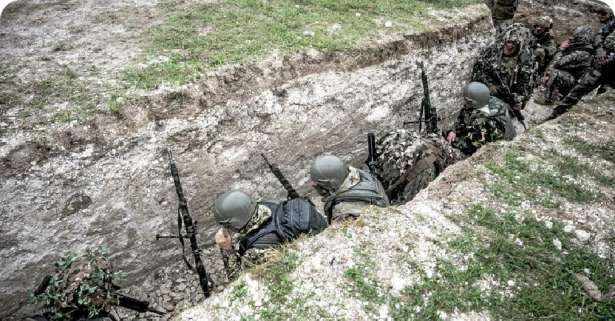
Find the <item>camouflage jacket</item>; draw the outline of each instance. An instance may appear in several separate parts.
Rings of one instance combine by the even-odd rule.
[[[578,79],[591,69],[593,64],[593,54],[592,56],[593,47],[589,46],[572,46],[561,51],[553,61],[553,68],[565,71],[573,75],[575,79]]]
[[[518,6],[518,0],[486,0],[487,6],[491,9],[494,20],[502,20],[513,19]]]
[[[388,133],[378,142],[378,155],[376,173],[381,181],[392,204],[400,204],[410,200],[422,189],[426,187],[444,169],[462,158],[461,153],[449,144],[437,133],[420,134],[416,132],[403,129],[398,129]]]
[[[546,32],[545,34],[539,37],[535,37],[532,48],[534,56],[536,59],[540,67],[543,71],[553,58],[557,52],[558,48],[557,44],[554,38],[550,32]]]
[[[492,97],[489,102],[488,106],[480,109],[465,107],[461,110],[455,125],[455,132],[457,137],[452,145],[467,155],[471,155],[484,145],[488,143],[503,139],[512,139],[515,135],[511,119],[508,113],[508,105],[496,97]]]
[[[271,253],[271,249],[267,249],[251,248],[242,256],[239,255],[239,245],[242,238],[252,231],[258,229],[269,220],[272,216],[271,210],[266,206],[259,204],[257,212],[254,214],[244,228],[234,235],[232,239],[236,240],[232,249],[226,250],[221,250],[222,258],[228,281],[232,281],[236,279],[243,268],[250,267],[264,262]]]
[[[596,50],[596,53],[599,54],[603,53],[604,55],[604,51],[603,47],[605,39],[614,31],[615,31],[615,19],[613,16],[596,34],[593,41],[593,45]]]
[[[473,67],[472,76],[472,81],[477,81],[483,83],[493,90],[491,94],[499,98],[518,110],[523,109],[529,99],[534,86],[534,82],[533,75],[537,68],[534,56],[531,48],[533,39],[529,34],[529,30],[526,30],[527,38],[520,47],[516,55],[508,57],[503,55],[502,50],[504,39],[499,37],[497,40],[484,50]],[[514,25],[510,28],[520,27]]]

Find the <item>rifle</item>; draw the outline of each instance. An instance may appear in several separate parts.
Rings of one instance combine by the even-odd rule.
[[[527,127],[525,123],[525,118],[520,110],[513,108],[515,101],[514,96],[510,90],[510,89],[504,82],[497,71],[492,72],[494,73],[496,79],[499,83],[501,88],[505,91],[503,99],[509,103],[509,110],[514,117],[521,123],[525,130],[527,130]]]
[[[210,294],[208,285],[209,279],[200,255],[201,251],[198,245],[196,229],[196,221],[193,221],[189,211],[180,180],[177,167],[170,150],[167,150],[171,174],[173,178],[177,195],[179,201],[177,222],[178,226],[178,236],[170,236],[156,235],[156,240],[163,238],[178,238],[182,247],[182,253],[183,259],[190,270],[194,271],[198,274],[199,282],[204,294],[205,298],[208,298]],[[190,263],[186,257],[184,240],[185,238],[189,239],[194,260],[194,268]],[[182,235],[182,225],[185,225],[185,234]]]
[[[369,169],[370,173],[374,175],[376,174],[376,166],[377,154],[375,138],[375,134],[373,132],[369,132],[367,137],[368,145],[368,157],[365,163]]]
[[[424,63],[420,60],[417,64],[421,70],[421,77],[422,85],[424,96],[421,103],[420,115],[418,121],[405,122],[404,124],[412,124],[419,123],[419,134],[422,130],[422,124],[425,123],[427,132],[438,133],[438,129],[437,125],[438,119],[437,110],[432,106],[430,96],[430,92],[428,79],[424,67]]]
[[[269,168],[272,173],[278,180],[282,185],[287,192],[287,199],[293,199],[301,197],[291,184],[286,178],[277,165],[278,164],[273,164],[269,162],[268,158],[262,153],[260,154]]]

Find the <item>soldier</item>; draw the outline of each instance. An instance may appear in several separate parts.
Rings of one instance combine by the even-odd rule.
[[[532,36],[529,29],[519,24],[514,24],[505,30],[503,34],[498,37],[495,42],[483,52],[474,66],[472,74],[472,81],[480,82],[488,86],[491,94],[509,104],[518,119],[522,121],[521,111],[525,106],[530,96],[534,86],[533,75],[537,68],[532,51]]]
[[[441,135],[434,133],[420,134],[416,132],[401,129],[390,132],[379,141],[378,148],[378,157],[376,167],[376,174],[381,181],[392,204],[402,204],[414,198],[418,192],[424,188],[440,174],[445,168],[461,159],[462,155],[443,139]]]
[[[502,139],[510,140],[514,138],[515,133],[511,118],[508,112],[509,108],[506,103],[496,97],[490,95],[489,90],[485,84],[475,82],[467,84],[464,90],[465,107],[460,111],[454,130],[447,132],[447,138],[448,142],[465,154],[470,155],[477,151],[479,148],[487,143]]]
[[[44,315],[38,315],[30,318],[37,321],[44,320],[114,320],[110,310],[111,306],[120,306],[142,312],[147,311],[161,314],[165,312],[147,303],[118,293],[119,288],[114,283],[118,278],[118,273],[114,271],[112,266],[107,257],[106,249],[101,248],[96,250],[88,250],[85,255],[77,256],[70,254],[64,257],[55,264],[56,268],[54,274],[47,276],[39,287],[34,292],[33,298],[35,302],[43,302]]]
[[[327,225],[325,218],[317,211],[310,201],[304,198],[297,198],[281,202],[258,202],[242,191],[229,191],[216,199],[214,206],[214,215],[217,222],[222,226],[215,235],[215,241],[221,251],[227,275],[230,282],[236,278],[243,267],[262,263],[267,258],[267,253],[275,246],[292,240],[303,234],[316,234],[323,230]],[[234,238],[230,233],[235,233]]]
[[[518,0],[486,0],[486,3],[492,13],[492,20],[497,32],[498,33],[502,32],[507,26],[511,25],[516,11],[518,6]]]
[[[312,185],[323,198],[324,207],[324,211],[327,216],[329,221],[349,217],[358,217],[363,209],[369,205],[376,205],[381,207],[385,207],[389,205],[389,201],[382,185],[375,176],[368,172],[346,165],[342,160],[335,156],[331,155],[324,155],[317,158],[313,163],[310,169],[310,173]]]
[[[534,36],[533,47],[532,47],[535,59],[538,64],[538,72],[535,74],[542,74],[554,56],[557,51],[557,44],[551,32],[553,22],[551,18],[547,16],[542,16],[544,17],[535,18],[530,21],[530,25],[532,34]]]
[[[590,27],[584,26],[576,28],[572,38],[562,43],[560,50],[549,69],[543,78],[543,85],[546,89],[545,94],[546,103],[554,102],[558,102],[559,104],[548,119],[552,119],[564,113],[577,103],[583,96],[595,89],[601,76],[600,67],[595,63],[593,55],[594,49],[593,45],[594,35]]]
[[[598,18],[600,22],[603,26],[600,31],[596,33],[593,44],[596,50],[596,53],[598,57],[602,56],[604,59],[604,52],[599,52],[607,36],[612,33],[615,29],[615,16],[612,10],[607,6],[600,6],[597,11]]]

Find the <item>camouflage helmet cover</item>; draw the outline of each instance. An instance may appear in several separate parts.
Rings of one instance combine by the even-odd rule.
[[[336,191],[341,185],[349,174],[349,169],[343,161],[337,157],[332,155],[324,155],[319,157],[311,164],[310,172],[311,180],[321,187],[330,192]]]
[[[221,225],[236,230],[241,230],[248,222],[256,210],[257,204],[250,196],[243,192],[235,190],[236,191],[230,191],[223,194],[216,199],[214,206],[214,215],[217,222]]]
[[[490,97],[490,93],[489,89],[485,84],[478,82],[471,82],[465,86],[463,92],[464,98],[472,107],[477,109],[481,108],[485,106],[489,103]]]
[[[537,17],[531,20],[531,25],[534,27],[540,27],[546,30],[547,30],[551,29],[553,25],[553,21],[551,17],[547,16],[540,16],[542,17]]]
[[[508,27],[503,33],[503,42],[514,42],[518,44],[522,44],[526,42],[530,37],[530,33],[529,29],[519,23],[515,23]]]
[[[594,33],[592,29],[590,27],[586,26],[581,26],[576,28],[573,34],[573,37],[571,42],[578,45],[590,45],[592,42],[594,37]]]

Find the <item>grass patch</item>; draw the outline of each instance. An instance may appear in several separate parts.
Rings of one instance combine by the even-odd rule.
[[[615,140],[610,140],[605,143],[601,145],[597,144],[593,144],[585,141],[576,136],[568,136],[564,139],[564,143],[574,148],[578,152],[584,156],[590,158],[596,157],[597,156],[603,159],[612,163],[615,163]]]
[[[144,89],[153,89],[163,83],[181,85],[197,79],[204,71],[222,65],[242,62],[264,56],[276,49],[286,53],[309,47],[324,49],[340,49],[357,47],[364,41],[384,30],[388,33],[425,29],[432,20],[428,19],[427,11],[430,7],[443,8],[457,7],[480,2],[476,0],[373,1],[367,0],[340,1],[334,0],[277,0],[271,1],[249,0],[227,1],[212,3],[201,3],[188,8],[178,7],[175,2],[166,1],[161,4],[162,10],[169,13],[165,21],[146,32],[150,43],[149,56],[159,60],[144,67],[134,67],[127,70],[125,78],[129,86]]]
[[[304,309],[307,297],[293,297],[290,295],[293,289],[293,283],[289,275],[296,269],[300,262],[298,252],[292,248],[292,243],[279,248],[278,252],[270,259],[263,264],[253,269],[254,274],[262,279],[265,283],[267,287],[269,295],[269,299],[265,305],[259,312],[259,320],[265,320],[280,321],[284,320],[295,319]],[[250,317],[244,317],[245,320],[251,320]]]
[[[576,182],[565,176],[574,173],[578,173],[584,169],[579,163],[570,159],[556,160],[553,171],[545,169],[546,162],[539,160],[531,160],[540,167],[536,169],[531,167],[529,162],[520,158],[521,153],[515,149],[510,149],[505,153],[503,164],[498,164],[493,161],[486,162],[485,167],[496,176],[495,180],[487,183],[494,196],[516,207],[526,200],[548,208],[555,208],[559,206],[558,198],[562,198],[575,203],[589,203],[595,200],[601,195],[597,192],[586,190]]]
[[[365,310],[372,313],[376,311],[376,306],[386,302],[386,297],[381,291],[382,286],[377,280],[375,275],[376,265],[364,248],[356,248],[354,251],[354,257],[355,265],[349,268],[344,272],[344,276],[347,281],[347,290],[350,295],[366,303]]]
[[[615,317],[615,304],[595,302],[587,297],[573,275],[587,269],[591,271],[591,278],[604,292],[610,284],[615,284],[615,272],[606,260],[595,255],[586,249],[573,243],[563,230],[563,225],[556,221],[550,230],[543,223],[529,217],[520,223],[515,220],[513,213],[499,214],[493,209],[475,205],[466,212],[469,223],[463,236],[450,242],[448,247],[469,256],[463,270],[446,261],[439,261],[435,276],[405,289],[401,297],[390,299],[389,304],[393,320],[441,320],[440,313],[486,311],[496,320],[611,320]],[[494,288],[483,291],[478,285],[488,275],[495,283]],[[564,252],[559,252],[552,243],[554,239],[560,239]],[[508,285],[508,281],[515,281],[513,286]]]

